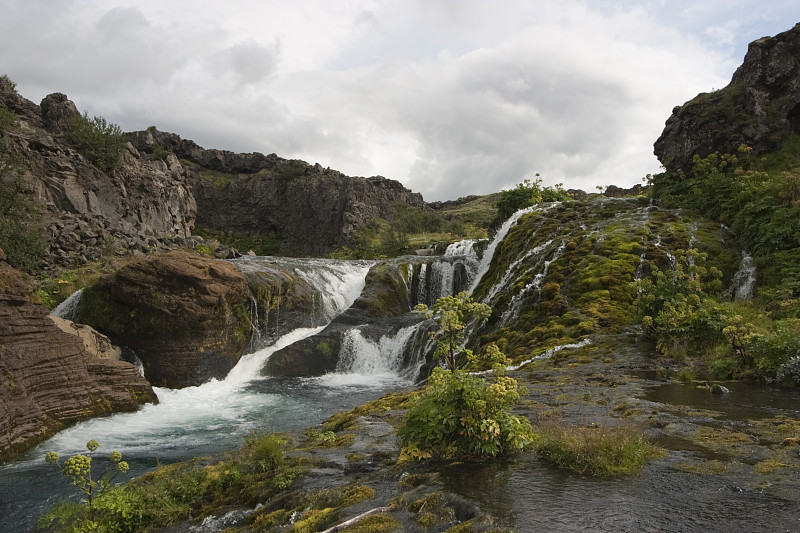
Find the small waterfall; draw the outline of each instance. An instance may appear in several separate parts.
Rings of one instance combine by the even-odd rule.
[[[731,286],[725,291],[724,295],[732,295],[735,300],[748,300],[752,298],[756,279],[756,268],[752,256],[745,251],[742,251],[742,259],[738,270],[733,277]]]
[[[543,206],[531,206],[517,211],[506,220],[495,235],[485,251],[478,267],[476,270],[476,274],[469,289],[470,294],[474,291],[481,279],[489,269],[495,251],[497,247],[505,238],[508,233],[511,229],[523,215],[536,211],[546,211],[556,206],[560,202],[556,202]]]
[[[73,293],[65,300],[52,310],[51,314],[77,323],[79,316],[79,310],[83,289],[79,289]]]
[[[484,301],[485,302],[489,302],[501,289],[505,287],[511,277],[518,274],[519,268],[532,256],[536,256],[552,244],[553,240],[551,239],[542,244],[535,247],[529,250],[521,257],[513,262],[506,271],[500,281],[499,281],[492,287]]]
[[[540,272],[536,273],[533,278],[520,292],[513,296],[509,304],[500,321],[502,324],[506,324],[510,318],[517,316],[522,305],[525,300],[528,293],[532,290],[540,291],[541,286],[547,275],[550,265],[561,256],[566,246],[566,241],[562,241],[549,260],[545,260],[542,264]],[[536,248],[545,249],[545,245]],[[547,245],[553,241],[548,241]]]
[[[474,249],[474,245],[478,242],[474,239],[466,239],[450,244],[443,255],[447,257],[458,256],[473,258],[477,263],[478,259],[477,254]]]
[[[398,376],[409,381],[415,380],[424,361],[424,351],[417,352],[409,349],[415,345],[418,337],[422,332],[422,321],[402,328],[392,335],[383,335],[377,342],[366,338],[360,328],[352,328],[343,333],[339,359],[336,372],[342,374],[355,374],[367,376]]]
[[[428,265],[427,263],[423,263],[419,265],[419,275],[417,276],[417,280],[416,303],[428,303],[428,292],[427,288],[428,282],[427,277]]]

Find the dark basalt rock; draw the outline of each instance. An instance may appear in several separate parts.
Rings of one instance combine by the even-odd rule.
[[[735,153],[740,145],[745,144],[751,147],[756,155],[776,149],[792,132],[800,134],[800,23],[793,28],[774,37],[765,37],[751,43],[743,63],[734,74],[729,86],[711,93],[702,93],[682,106],[675,107],[653,149],[657,157],[671,171],[689,171],[694,154],[704,157],[712,153]]]
[[[367,178],[347,176],[337,171],[297,160],[286,160],[274,154],[264,155],[259,153],[237,154],[228,151],[204,149],[192,141],[151,128],[146,131],[132,134],[130,138],[138,150],[145,152],[152,151],[156,145],[172,151],[189,168],[193,192],[198,207],[197,224],[205,229],[242,235],[263,235],[274,234],[280,238],[282,246],[293,254],[319,256],[345,245],[352,245],[357,232],[375,217],[390,219],[394,217],[396,202],[424,209],[425,203],[420,194],[409,191],[399,182],[379,176]]]

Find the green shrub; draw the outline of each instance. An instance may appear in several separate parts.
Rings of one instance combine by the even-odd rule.
[[[452,372],[437,368],[430,377],[425,392],[412,404],[398,433],[402,445],[401,460],[438,459],[456,458],[461,456],[476,457],[496,456],[523,449],[531,438],[531,428],[527,419],[511,414],[511,407],[521,396],[515,380],[507,376],[495,375],[490,384],[482,377],[459,370]]]
[[[526,179],[521,183],[517,184],[513,189],[502,190],[497,205],[497,216],[492,225],[498,225],[505,220],[515,212],[523,208],[535,205],[542,202],[550,202],[570,199],[559,183],[554,187],[541,187],[542,181],[537,173],[535,180]]]
[[[33,191],[23,177],[23,166],[22,159],[8,148],[4,140],[0,139],[0,248],[6,253],[9,264],[22,271],[33,272],[38,268],[47,245],[44,229],[41,222],[42,207],[33,201],[32,196]]]
[[[70,127],[66,137],[71,144],[99,169],[105,172],[111,171],[118,166],[127,143],[126,139],[121,129],[118,125],[108,122],[102,117],[89,118],[88,113],[77,115],[70,121]]]

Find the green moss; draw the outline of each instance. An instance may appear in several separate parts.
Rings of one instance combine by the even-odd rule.
[[[356,524],[341,530],[344,533],[387,533],[403,531],[401,522],[395,518],[387,514],[379,513],[365,518]]]
[[[234,182],[234,176],[230,173],[225,173],[209,169],[204,169],[201,175],[201,179],[204,183],[212,185],[219,188],[224,188]]]

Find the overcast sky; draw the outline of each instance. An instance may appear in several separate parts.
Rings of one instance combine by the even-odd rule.
[[[790,29],[800,20],[798,0],[631,0],[609,1],[538,0],[204,0],[0,0],[0,74],[8,74],[23,96],[37,103],[50,92],[63,92],[90,116],[100,115],[129,131],[155,126],[195,141],[202,146],[242,152],[256,151],[318,163],[355,176],[381,175],[398,180],[430,201],[498,191],[540,173],[545,183],[593,191],[600,185],[631,186],[660,168],[651,148],[673,108],[700,93],[724,87],[743,58],[750,41]]]

